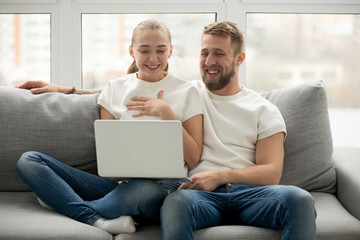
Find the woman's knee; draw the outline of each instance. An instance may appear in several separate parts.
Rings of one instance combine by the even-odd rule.
[[[129,196],[123,196],[122,199],[126,201],[131,206],[134,208],[134,212],[136,216],[135,220],[141,223],[144,222],[149,222],[159,221],[160,213],[160,209],[166,196],[167,196],[167,191],[164,189],[157,183],[151,180],[139,179],[141,180],[129,180],[127,188],[128,188]],[[130,198],[128,197],[133,196]]]
[[[135,196],[133,200],[135,204],[140,205],[143,203],[147,206],[155,205],[159,205],[159,208],[162,204],[164,199],[167,195],[167,191],[160,186],[160,185],[155,182],[151,180],[141,179],[132,179],[134,180],[129,180],[128,184],[130,184],[126,187],[131,190],[133,196]]]
[[[19,174],[21,174],[30,173],[33,167],[40,163],[38,155],[39,154],[38,152],[30,151],[22,154],[18,161],[17,160],[16,168]]]

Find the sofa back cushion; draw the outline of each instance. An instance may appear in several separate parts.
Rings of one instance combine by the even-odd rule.
[[[16,171],[16,163],[23,152],[30,151],[38,151],[49,155],[67,164],[89,172],[96,173],[96,159],[93,124],[95,120],[99,118],[99,111],[97,105],[98,94],[88,95],[67,95],[59,93],[50,93],[35,95],[27,90],[23,90],[10,87],[0,87],[0,180],[0,191],[24,191],[30,189],[20,179]]]
[[[310,81],[294,87],[285,88],[262,94],[262,95],[277,106],[281,112],[285,121],[287,128],[287,136],[284,145],[285,154],[284,159],[283,176],[282,174],[281,184],[285,184],[298,186],[309,191],[317,191],[334,193],[336,189],[336,185],[335,164],[332,158],[333,146],[329,120],[326,90],[321,81]]]
[[[97,105],[98,94],[88,95],[66,95],[58,93],[48,93],[34,96],[30,91],[6,87],[0,87],[0,191],[22,191],[30,189],[20,180],[17,174],[15,165],[22,153],[28,151],[38,151],[49,155],[67,164],[92,173],[97,173],[93,124],[95,120],[99,118],[99,111]],[[287,128],[287,137],[284,144],[285,153],[283,174],[281,184],[295,185],[310,191],[335,192],[336,181],[334,163],[332,156],[332,139],[329,120],[326,91],[321,82],[317,81],[302,84],[298,86],[276,90],[261,95],[278,106],[284,118]]]

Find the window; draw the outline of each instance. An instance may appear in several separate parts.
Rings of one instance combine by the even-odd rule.
[[[110,79],[125,75],[133,60],[129,54],[129,46],[131,41],[132,31],[139,22],[148,19],[155,19],[166,24],[172,34],[173,54],[169,60],[169,66],[172,72],[180,76],[185,79],[201,79],[198,64],[199,60],[201,36],[201,29],[216,20],[216,14],[212,13],[182,14],[176,13],[174,14],[82,14],[82,76],[84,88],[92,88],[99,89],[103,88]]]
[[[50,59],[50,14],[0,14],[0,86],[14,86],[29,79],[50,81],[50,74],[51,70]]]
[[[131,61],[128,53],[129,37],[134,26],[144,18],[155,17],[164,22],[171,31],[175,50],[170,60],[170,70],[187,79],[194,78],[198,72],[199,37],[204,26],[216,20],[226,20],[237,22],[247,38],[246,47],[247,57],[245,63],[240,69],[240,83],[260,92],[293,85],[310,80],[323,80],[327,87],[329,99],[329,107],[334,145],[347,145],[360,147],[360,142],[356,135],[360,130],[360,98],[358,94],[360,81],[360,68],[358,58],[360,54],[360,2],[355,0],[183,0],[33,0],[0,0],[0,85],[14,85],[27,79],[39,79],[52,82],[56,84],[81,88],[102,88],[105,82],[124,73]],[[21,22],[21,29],[14,27]]]
[[[314,80],[321,80],[325,83],[328,93],[329,109],[335,145],[347,145],[360,146],[360,141],[356,133],[360,132],[360,126],[356,123],[360,122],[360,62],[358,58],[360,54],[360,15],[348,14],[264,14],[252,13],[247,15],[247,41],[246,50],[247,54],[246,73],[247,86],[259,92],[269,91],[273,89],[295,85],[305,81]],[[341,143],[337,141],[341,139]]]

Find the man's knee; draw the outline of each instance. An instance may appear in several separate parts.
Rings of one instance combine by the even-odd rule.
[[[164,208],[168,208],[173,209],[180,208],[180,209],[184,206],[189,206],[191,203],[191,198],[192,200],[191,194],[192,196],[192,190],[179,190],[177,191],[172,193],[168,196],[166,198],[164,202]]]
[[[285,201],[286,205],[294,211],[305,212],[303,211],[308,211],[309,215],[311,213],[315,213],[314,199],[313,198],[309,192],[300,188],[293,186],[286,186],[282,197],[283,197],[283,201]]]
[[[287,219],[292,219],[289,221],[287,221],[287,224],[282,226],[283,230],[283,235],[289,236],[293,239],[315,239],[316,229],[316,212],[313,198],[310,193],[303,189],[292,186],[286,186],[282,198],[286,207],[286,213]]]
[[[190,190],[179,190],[177,191],[172,193],[166,197],[162,206],[161,211],[161,215],[164,220],[167,218],[172,219],[178,219],[182,221],[190,214],[191,216],[194,203],[193,199],[195,192],[196,191]]]
[[[301,202],[312,205],[314,204],[314,200],[310,193],[309,192],[298,187],[292,186],[288,186],[287,189],[287,195],[286,195],[288,200],[295,200],[293,201]]]
[[[163,205],[161,208],[161,224],[163,236],[163,239],[189,239],[188,235],[192,235],[195,227],[194,216],[194,203],[193,199],[196,191],[190,190],[179,190],[172,193],[166,197]]]

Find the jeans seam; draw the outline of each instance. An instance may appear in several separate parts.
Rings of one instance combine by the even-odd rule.
[[[291,221],[291,216],[290,218],[288,208],[287,206],[282,200],[278,198],[272,197],[272,199],[274,199],[278,201],[284,209],[285,213],[285,216],[284,216],[286,219],[288,225]],[[281,230],[283,230],[282,222],[281,224],[280,222]],[[288,236],[291,236],[292,235],[290,231],[288,234]],[[284,238],[283,240],[285,240]]]
[[[289,223],[291,220],[292,219],[288,216],[289,210],[288,212],[288,208],[281,200],[281,199],[274,197],[270,197],[272,198],[246,198],[235,202],[244,202],[248,201],[265,200],[275,200],[280,203],[283,208],[284,208],[285,212],[285,217],[287,222]],[[280,222],[280,226],[282,226],[281,224]]]
[[[193,204],[193,208],[195,209],[193,209],[195,214],[193,216],[193,221],[194,225],[193,223],[194,229],[193,228],[194,232],[197,228],[196,223],[196,219],[199,219],[199,217],[197,213],[198,213],[197,209],[197,205],[201,203],[201,202],[212,203],[217,204],[222,202],[220,201],[214,201],[202,200],[198,200]]]
[[[45,162],[48,167],[56,174],[58,174],[48,165],[47,161],[51,161],[50,162],[55,165],[70,178],[72,179],[79,184],[88,190],[92,192],[102,198],[103,194],[95,190],[82,182],[75,178],[70,174],[63,168],[51,159],[45,159],[42,157],[40,157],[43,162]],[[71,186],[65,181],[67,185]]]
[[[27,156],[30,163],[31,164],[36,164],[38,167],[43,168],[47,168],[47,170],[46,171],[55,176],[55,175],[59,176],[60,179],[61,177],[54,170],[55,167],[71,179],[75,179],[71,176],[71,174],[58,164],[56,160],[55,160],[50,157],[47,159],[44,154],[39,153],[37,154],[30,154]],[[94,222],[101,217],[99,216],[95,211],[93,215],[90,219],[87,219],[83,221],[81,221],[80,218],[76,220],[84,222],[82,223]],[[70,215],[65,213],[61,207],[59,208],[55,206],[51,206],[51,208],[57,212],[70,216],[71,214]],[[40,198],[37,191],[37,193],[35,193],[38,197],[40,199],[46,204],[49,205],[49,203]],[[63,180],[63,183],[69,188],[71,188],[68,182],[67,182]],[[54,168],[49,165],[53,163]],[[80,181],[75,181],[78,182],[83,186]],[[48,195],[46,192],[42,194]],[[75,219],[77,218],[73,217],[71,218]],[[91,207],[87,204],[90,209]]]
[[[285,216],[284,216],[286,219],[288,226],[292,220],[292,219],[289,215],[290,211],[288,211],[288,208],[286,204],[284,204],[284,202],[279,199],[276,198],[281,204],[285,211]],[[292,236],[291,232],[288,232],[287,236]],[[281,228],[282,231],[283,229],[282,224],[280,224]],[[288,237],[287,239],[289,239]],[[285,240],[284,238],[283,240]]]

